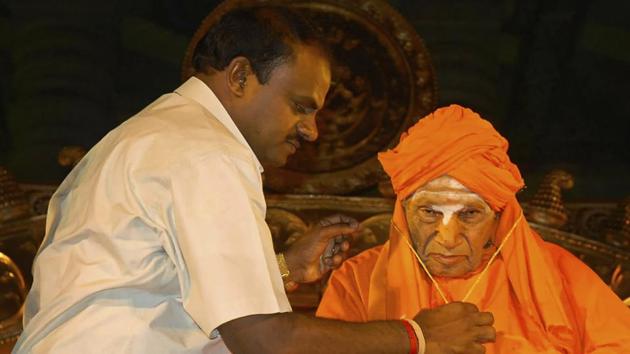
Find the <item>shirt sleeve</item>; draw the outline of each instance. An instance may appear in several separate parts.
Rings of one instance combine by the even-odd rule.
[[[221,153],[178,164],[173,170],[170,179],[171,205],[166,212],[168,220],[168,236],[173,244],[175,262],[179,273],[183,307],[208,337],[220,325],[234,319],[250,315],[291,311],[283,286],[275,256],[270,232],[265,222],[265,207],[259,173],[251,164],[233,159]]]

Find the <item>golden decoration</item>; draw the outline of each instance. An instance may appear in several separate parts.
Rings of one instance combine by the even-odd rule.
[[[25,195],[18,185],[13,175],[4,167],[0,166],[0,223],[27,217],[29,216],[30,212],[28,201]]]
[[[545,176],[538,190],[530,202],[525,210],[526,215],[529,220],[548,226],[560,227],[567,223],[568,217],[567,213],[562,201],[561,189],[571,189],[574,184],[573,177],[567,172],[559,169],[555,169]]]

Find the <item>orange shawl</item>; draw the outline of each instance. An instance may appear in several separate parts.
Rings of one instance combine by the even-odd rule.
[[[436,294],[433,286],[403,238],[409,238],[407,224],[401,202],[429,181],[444,175],[451,176],[479,195],[496,211],[501,213],[494,244],[499,245],[522,212],[514,194],[524,186],[519,170],[507,156],[508,143],[489,123],[468,108],[452,105],[440,109],[422,119],[401,137],[399,145],[392,150],[379,154],[379,160],[390,177],[397,196],[392,222],[402,231],[402,236],[391,227],[389,241],[382,246],[368,251],[350,260],[334,274],[318,311],[318,316],[361,321],[413,317],[419,310],[438,306],[443,303]],[[578,279],[595,283],[596,296],[612,304],[597,307],[597,311],[614,312],[620,321],[612,321],[613,329],[602,329],[606,341],[618,344],[620,336],[625,338],[630,354],[630,311],[588,268],[567,252],[542,240],[523,219],[516,226],[511,237],[470,298],[483,311],[492,311],[495,315],[498,335],[496,344],[487,345],[488,352],[516,353],[535,352],[555,352],[580,353],[595,346],[584,339],[585,333],[596,327],[583,325],[588,313],[582,310],[586,302],[576,298],[573,292],[584,285]],[[478,271],[458,279],[441,278],[437,281],[444,287],[451,301],[458,301],[476,278]],[[568,277],[560,263],[576,274]]]

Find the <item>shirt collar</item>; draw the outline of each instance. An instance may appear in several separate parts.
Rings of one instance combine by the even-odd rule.
[[[174,91],[178,94],[195,101],[201,105],[208,111],[231,132],[234,137],[251,152],[258,169],[261,174],[264,171],[262,166],[255,154],[220,101],[209,87],[203,82],[203,81],[193,76]]]

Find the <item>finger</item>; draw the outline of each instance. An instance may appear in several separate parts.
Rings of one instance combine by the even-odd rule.
[[[449,306],[449,310],[450,310],[456,313],[474,313],[479,312],[478,307],[474,304],[466,302],[452,302],[443,306]]]
[[[334,269],[338,269],[343,263],[347,257],[345,254],[339,254],[335,256],[328,258],[323,258],[323,264],[322,273],[325,273],[329,271]]]
[[[474,323],[479,326],[492,325],[494,322],[494,317],[492,313],[490,312],[481,312],[477,314],[476,313],[474,319]]]
[[[360,233],[357,231],[350,234],[348,234],[340,235],[335,238],[335,243],[340,244],[341,244],[344,242],[350,242]]]
[[[474,304],[461,302],[450,302],[450,303],[439,306],[433,309],[433,311],[439,311],[443,316],[447,316],[449,318],[460,318],[460,317],[473,314],[478,311],[477,307]]]
[[[496,340],[496,331],[494,327],[490,326],[482,326],[476,328],[475,331],[474,337],[476,342],[480,343],[484,343],[493,342]]]
[[[341,214],[336,214],[338,215],[333,215],[333,220],[337,221],[335,222],[337,223],[341,223],[346,224],[351,227],[356,228],[359,226],[359,222],[354,218]]]
[[[285,289],[287,292],[291,292],[296,290],[299,286],[299,284],[293,281],[289,281],[285,283]]]
[[[338,225],[333,225],[321,228],[318,233],[322,239],[329,240],[333,239],[339,236],[352,236],[356,233],[356,229],[342,224],[336,224]]]
[[[345,257],[341,254],[337,254],[332,258],[333,262],[333,267],[337,268],[338,267],[342,264],[345,259]]]
[[[346,241],[344,241],[337,243],[336,241],[332,249],[332,255],[345,252],[349,250],[350,248],[350,242]]]
[[[326,258],[328,258],[332,257],[335,246],[334,242],[333,240],[329,240],[322,254],[321,253],[321,257]]]
[[[462,351],[461,352],[459,351],[456,353],[469,354],[482,354],[486,353],[486,349],[483,345],[475,343],[470,346]]]
[[[319,225],[324,227],[329,226],[336,224],[345,224],[353,228],[357,228],[359,224],[357,220],[348,216],[340,214],[336,214],[324,218],[320,220]]]

